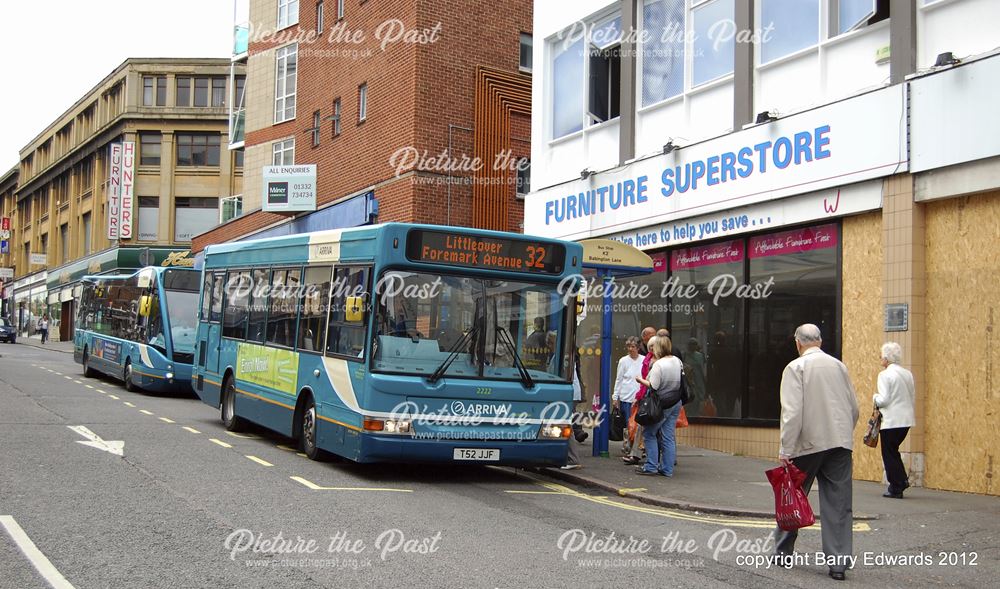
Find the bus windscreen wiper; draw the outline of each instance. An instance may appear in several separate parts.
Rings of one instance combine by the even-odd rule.
[[[534,383],[527,368],[524,365],[517,351],[509,332],[501,326],[496,326],[496,332],[500,340],[507,348],[514,358],[515,365],[520,375],[523,386],[529,389],[534,387]]]
[[[444,360],[428,378],[430,383],[436,383],[444,374],[453,362],[458,356],[460,352],[467,343],[473,339],[478,332],[480,327],[480,323],[478,320],[474,326],[459,339],[452,347],[449,351],[449,355]]]

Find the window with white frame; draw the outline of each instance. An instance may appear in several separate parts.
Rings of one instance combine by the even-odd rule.
[[[821,0],[759,0],[759,29],[771,31],[767,39],[762,41],[759,46],[760,63],[765,64],[804,49],[817,45],[819,41],[819,20]]]
[[[313,114],[313,127],[311,128],[312,140],[312,144],[314,148],[320,145],[321,118],[321,114],[319,110],[315,110]]]
[[[889,0],[761,0],[757,17],[760,30],[767,31],[765,38],[759,45],[759,64],[766,64],[791,54],[817,45],[824,40],[868,26],[889,18]],[[827,34],[822,34],[820,22],[822,12],[827,15]]]
[[[297,43],[280,48],[276,52],[276,80],[275,103],[275,123],[281,122],[295,118],[296,104],[297,58]]]
[[[321,0],[316,4],[316,29],[317,33],[323,33],[324,27],[324,2]]]
[[[584,42],[582,38],[571,42],[571,37],[557,39],[553,46],[554,57],[552,70],[553,124],[552,135],[554,139],[583,130]]]
[[[286,140],[276,142],[272,144],[272,165],[279,166],[286,165],[294,165],[294,160],[295,142],[293,137]]]
[[[359,122],[364,122],[367,118],[367,82],[359,86],[358,97],[358,102]]]
[[[338,96],[333,102],[333,114],[331,118],[332,122],[333,137],[339,136],[341,132],[341,100]]]
[[[299,11],[299,0],[278,0],[277,28],[282,29],[298,23]]]
[[[735,0],[646,0],[642,10],[641,83],[643,108],[681,95],[685,92],[733,74],[735,58]]]
[[[693,34],[693,53],[690,58],[691,68],[691,87],[693,88],[731,74],[734,70],[735,54],[735,7],[734,0],[709,0],[698,3],[692,3],[691,16],[691,27]]]

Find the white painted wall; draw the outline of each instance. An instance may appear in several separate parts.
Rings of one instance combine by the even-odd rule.
[[[924,0],[915,0],[918,4],[917,34],[918,54],[917,66],[918,70],[926,69],[932,67],[939,53],[950,51],[959,59],[988,52],[1000,47],[1000,32],[997,27],[1000,22],[1000,0],[938,0],[929,4]]]

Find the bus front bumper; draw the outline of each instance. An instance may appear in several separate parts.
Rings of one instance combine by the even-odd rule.
[[[560,466],[566,464],[568,445],[565,440],[539,441],[532,440],[516,441],[450,440],[423,440],[398,436],[362,434],[360,438],[360,453],[357,462],[417,462],[517,466]],[[463,456],[484,456],[484,458],[459,458]],[[457,450],[471,450],[487,452],[457,452]]]

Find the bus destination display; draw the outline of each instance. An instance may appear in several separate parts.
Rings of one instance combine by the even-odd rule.
[[[483,269],[531,273],[558,274],[564,269],[565,249],[562,244],[542,243],[520,240],[465,235],[434,231],[415,230],[408,232],[406,258],[415,261]]]

